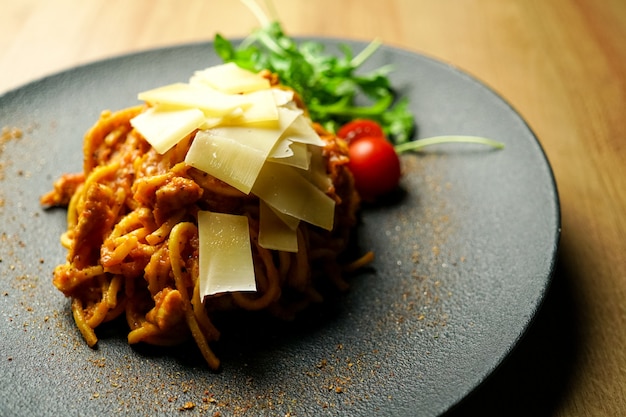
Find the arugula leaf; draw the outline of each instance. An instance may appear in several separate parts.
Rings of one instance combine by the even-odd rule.
[[[331,131],[336,132],[341,125],[357,118],[367,118],[377,121],[391,140],[396,144],[404,143],[410,140],[414,130],[414,115],[409,111],[407,98],[398,101],[388,76],[393,69],[387,65],[366,73],[359,72],[359,68],[380,47],[380,42],[374,40],[356,56],[348,45],[339,45],[340,54],[337,56],[326,53],[324,45],[318,42],[306,41],[299,43],[285,34],[279,22],[273,21],[258,29],[237,46],[217,33],[214,40],[214,48],[219,57],[225,62],[233,62],[243,68],[254,71],[269,70],[277,74],[282,83],[294,89],[307,105],[311,118]]]

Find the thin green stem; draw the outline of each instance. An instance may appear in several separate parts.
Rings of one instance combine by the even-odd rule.
[[[256,1],[252,0],[240,0],[255,16],[260,23],[261,27],[268,27],[271,22],[269,18],[263,10]]]
[[[382,42],[380,39],[375,39],[371,42],[360,52],[349,62],[353,68],[358,68],[364,62],[381,46]]]
[[[458,135],[450,135],[448,136],[438,136],[420,139],[397,145],[394,148],[398,154],[410,151],[419,151],[425,147],[439,144],[452,143],[471,143],[484,145],[492,147],[496,149],[500,149],[504,148],[504,144],[494,140],[482,137]]]

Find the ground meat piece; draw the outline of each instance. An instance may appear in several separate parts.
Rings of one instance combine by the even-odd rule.
[[[134,190],[133,198],[138,202],[153,209],[154,218],[157,224],[161,224],[166,221],[171,213],[175,211],[195,203],[203,196],[203,189],[192,179],[168,173],[151,177],[141,178],[135,181],[133,192]]]
[[[83,211],[80,213],[77,226],[74,230],[73,243],[69,254],[69,258],[76,268],[81,269],[91,265],[97,265],[100,255],[100,247],[103,241],[105,234],[109,232],[115,219],[115,214],[113,210],[116,204],[114,192],[108,187],[101,184],[93,184],[87,191],[86,198]]]
[[[179,291],[177,290],[166,287],[154,296],[155,306],[146,315],[147,320],[157,325],[162,330],[166,330],[180,324],[184,319],[184,302]]]
[[[154,212],[155,220],[160,223],[166,220],[168,215],[174,211],[192,204],[199,200],[202,196],[203,192],[202,188],[191,179],[182,177],[176,176],[155,191],[155,199]]]
[[[65,174],[53,183],[53,190],[47,193],[41,197],[40,202],[43,206],[49,207],[58,206],[67,206],[69,203],[71,198],[74,194],[79,186],[83,184],[85,179],[84,173],[79,173],[75,174]]]

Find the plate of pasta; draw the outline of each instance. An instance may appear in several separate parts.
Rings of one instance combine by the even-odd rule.
[[[179,132],[175,143],[157,137],[153,145],[141,136],[150,137],[144,118],[158,123],[166,118],[195,131],[200,123],[224,122],[224,113],[209,113],[208,103],[197,104],[202,110],[176,108],[175,120],[165,107],[146,116],[145,103],[161,100],[155,86],[178,85],[176,94],[189,94],[177,84],[198,70],[221,63],[209,42],[146,51],[104,60],[46,77],[0,96],[0,415],[84,415],[104,411],[128,415],[385,415],[392,416],[445,414],[471,392],[505,359],[523,335],[541,304],[553,271],[560,229],[559,204],[552,170],[532,130],[506,101],[473,77],[446,63],[415,53],[381,45],[370,65],[392,64],[391,83],[408,97],[419,137],[466,133],[500,140],[506,148],[498,152],[455,143],[401,156],[403,174],[398,192],[375,204],[360,204],[345,165],[345,150],[321,125],[291,131],[289,164],[268,147],[261,162],[238,148],[229,151],[234,164],[232,184],[192,156],[216,154],[226,148],[223,132],[242,128],[229,125],[207,139]],[[269,94],[280,102],[276,124],[293,126],[302,114],[296,99],[283,90]],[[332,185],[331,198],[314,193],[302,198],[302,176],[291,176],[285,167],[303,162],[308,183]],[[198,281],[194,277],[224,274],[236,266],[236,277],[230,282]],[[351,40],[315,39],[332,49],[344,43],[361,50],[367,44]],[[262,219],[282,220],[287,226],[278,235],[267,232]],[[207,265],[197,254],[209,246],[215,255]],[[212,112],[232,111],[222,95]],[[275,193],[274,184],[284,180],[290,193]],[[240,246],[240,230],[253,245]],[[327,176],[319,176],[312,168],[322,165]],[[273,172],[262,162],[274,158]],[[257,98],[242,106],[256,109]],[[276,200],[276,195],[288,194],[296,197]],[[242,278],[247,273],[257,277],[250,282]],[[362,263],[363,253],[375,254]]]

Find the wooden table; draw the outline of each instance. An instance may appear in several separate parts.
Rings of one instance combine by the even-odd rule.
[[[379,37],[388,44],[431,55],[466,70],[495,89],[516,108],[536,132],[554,169],[562,205],[562,236],[556,276],[545,305],[527,337],[500,370],[459,409],[460,414],[496,411],[501,415],[626,415],[626,400],[626,194],[626,2],[622,0],[433,0],[274,0],[286,30],[290,35],[319,35],[366,40]],[[88,0],[0,0],[0,91],[4,91],[50,73],[109,56],[161,46],[211,39],[216,31],[226,36],[243,36],[257,25],[255,18],[235,0]]]

